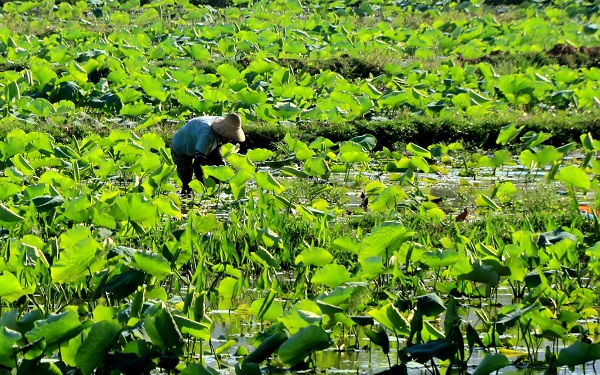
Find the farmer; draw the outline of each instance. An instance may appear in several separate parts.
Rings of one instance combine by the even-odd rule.
[[[241,127],[241,119],[238,114],[232,113],[224,117],[214,116],[205,116],[193,118],[177,131],[173,137],[171,145],[171,154],[177,169],[177,173],[182,182],[182,194],[191,194],[190,184],[194,173],[199,181],[203,182],[203,176],[202,165],[225,165],[220,149],[222,145],[233,141],[240,142],[245,141],[245,135]]]

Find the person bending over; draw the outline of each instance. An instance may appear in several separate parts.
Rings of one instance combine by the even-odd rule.
[[[241,127],[242,123],[240,116],[235,112],[222,117],[216,116],[207,116],[197,117],[190,120],[176,132],[172,139],[171,146],[171,154],[177,170],[178,175],[182,183],[182,194],[188,194],[192,192],[189,186],[194,173],[199,181],[203,182],[203,176],[202,165],[225,165],[221,152],[221,145],[235,141],[240,142],[245,142],[245,135]]]

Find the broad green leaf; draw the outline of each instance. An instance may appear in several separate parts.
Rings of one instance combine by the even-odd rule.
[[[431,158],[431,154],[429,150],[423,148],[413,143],[409,143],[406,147],[407,151],[411,152],[415,155],[420,156],[426,158]]]
[[[357,143],[361,145],[366,151],[370,151],[374,149],[377,143],[377,139],[372,135],[370,134],[366,134],[364,135],[363,135],[351,138],[349,141]]]
[[[339,237],[334,240],[331,246],[335,249],[340,250],[354,254],[358,254],[361,245],[359,241],[355,238],[348,236],[342,236],[344,237]]]
[[[111,214],[116,220],[133,222],[147,228],[151,228],[154,227],[159,219],[158,207],[150,200],[146,194],[138,193],[129,193],[116,199],[111,207]]]
[[[171,269],[169,261],[162,255],[160,254],[147,251],[141,252],[135,252],[133,258],[130,265],[155,277],[159,280],[161,280],[171,273]]]
[[[417,310],[424,316],[431,317],[435,317],[437,316],[446,310],[446,308],[441,298],[434,293],[429,294],[417,297]]]
[[[580,188],[586,190],[586,191],[590,189],[591,185],[590,179],[584,171],[574,166],[566,166],[559,170],[560,171],[556,174],[556,178],[571,187],[576,188]]]
[[[12,224],[20,222],[24,220],[24,218],[19,215],[15,213],[7,207],[2,203],[0,203],[0,223],[8,224]]]
[[[403,317],[396,307],[389,303],[380,308],[369,311],[368,315],[372,316],[373,318],[386,328],[398,335],[404,335],[408,336],[410,333],[410,324],[404,316]]]
[[[20,283],[16,276],[9,272],[4,271],[4,272],[0,277],[0,298],[10,303],[15,301],[27,293],[23,288]]]
[[[77,351],[75,358],[76,365],[81,370],[83,374],[90,374],[103,362],[105,356],[117,340],[121,332],[122,328],[121,323],[115,320],[103,320],[93,325],[90,330],[86,338]]]
[[[494,267],[489,265],[483,264],[481,260],[477,260],[472,263],[470,259],[465,257],[460,259],[457,263],[455,263],[452,269],[452,274],[456,276],[458,280],[467,280],[492,285],[497,285],[499,282],[500,276]]]
[[[183,355],[183,350],[184,340],[169,310],[160,302],[153,306],[151,309],[155,310],[154,315],[147,315],[143,320],[144,326],[150,340],[164,350],[167,350],[176,355]]]
[[[309,174],[313,176],[323,178],[327,178],[331,171],[329,166],[326,160],[322,157],[313,157],[305,161],[304,167],[304,171]]]
[[[59,314],[51,314],[44,320],[35,321],[33,329],[25,333],[25,335],[30,343],[38,339],[43,338],[45,339],[47,347],[69,339],[78,334],[84,327],[80,322],[76,312],[69,310]]]
[[[300,329],[297,333],[286,340],[279,348],[277,352],[282,362],[292,365],[292,366],[304,361],[307,356],[314,351],[327,349],[331,345],[330,338],[323,328],[314,325],[310,325]]]
[[[488,375],[497,371],[502,368],[510,365],[508,358],[504,355],[499,353],[494,353],[492,354],[486,354],[475,370],[472,375]]]
[[[295,264],[303,263],[306,266],[312,265],[317,266],[324,266],[330,263],[334,259],[330,252],[323,248],[317,247],[311,247],[304,250],[297,256],[295,260]]]
[[[288,335],[285,330],[280,330],[267,338],[253,351],[243,360],[243,363],[253,363],[260,364],[278,350],[281,345],[288,339]]]
[[[584,364],[584,363],[600,359],[600,343],[588,344],[576,340],[573,344],[566,348],[560,350],[557,361],[557,366],[567,366],[572,367]]]
[[[220,283],[218,289],[219,294],[226,300],[230,300],[234,297],[238,295],[241,287],[241,281],[237,279],[229,277],[225,277]]]
[[[481,157],[478,162],[482,166],[491,168],[495,169],[512,161],[512,156],[509,151],[505,150],[499,150],[499,151],[494,152],[492,159],[486,156]]]
[[[399,357],[403,362],[414,361],[423,364],[430,361],[434,358],[438,358],[442,360],[447,360],[453,357],[456,353],[458,347],[458,343],[451,342],[444,339],[438,339],[423,344],[419,344],[404,348],[399,353]]]
[[[51,267],[51,274],[54,283],[69,283],[74,281],[85,274],[89,274],[89,269],[93,264],[97,262],[102,252],[102,247],[98,242],[93,239],[89,227],[77,226],[62,234],[59,239],[60,249],[60,257],[58,261],[55,261]]]
[[[125,104],[121,109],[119,113],[124,116],[139,117],[145,115],[149,113],[153,110],[152,106],[145,104]]]
[[[370,158],[366,152],[361,151],[359,152],[345,152],[340,154],[340,161],[344,162],[345,163],[352,163],[369,162]]]
[[[369,236],[363,239],[361,244],[358,258],[359,260],[374,256],[381,256],[385,259],[389,259],[393,251],[395,251],[400,245],[411,237],[412,237],[413,233],[408,231],[401,223],[389,221],[382,224],[374,228]]]
[[[425,159],[421,156],[415,155],[410,157],[410,162],[413,167],[417,170],[420,170],[426,173],[428,173],[430,169],[429,165]]]
[[[387,187],[376,196],[369,204],[370,209],[374,212],[386,212],[391,210],[395,210],[398,204],[403,200],[408,198],[407,194],[400,186],[392,185]]]
[[[198,43],[192,43],[194,44],[184,46],[183,49],[187,52],[190,57],[197,61],[206,61],[210,59],[211,57],[210,51],[203,46],[202,44]]]
[[[263,298],[260,298],[251,303],[251,312],[253,316],[259,318],[259,313],[262,313],[262,319],[272,322],[277,322],[279,318],[284,315],[283,305],[278,301],[272,300],[265,312],[260,310],[267,299]]]
[[[210,341],[210,328],[203,324],[187,318],[183,316],[179,315],[173,315],[174,320],[182,334],[188,334],[193,337],[201,340]]]
[[[481,195],[476,199],[476,203],[478,207],[487,207],[491,209],[496,211],[501,210],[501,207],[492,199],[486,195]]]
[[[129,87],[126,87],[117,92],[117,94],[123,104],[127,104],[132,103],[136,101],[143,96],[143,94],[133,88]]]
[[[539,308],[541,305],[539,301],[536,302],[524,308],[523,309],[521,304],[512,305],[513,310],[509,312],[505,313],[500,313],[496,322],[497,329],[500,334],[502,334],[516,324],[521,318],[521,317],[526,316],[529,312]]]
[[[278,65],[271,61],[265,58],[261,59],[259,59],[251,62],[248,66],[246,70],[250,72],[253,72],[258,74],[262,74],[273,71],[274,70],[278,68]]]
[[[260,148],[256,149],[253,149],[248,151],[246,154],[250,161],[255,162],[261,162],[266,160],[272,157],[274,153],[271,151],[266,149]]]
[[[256,172],[255,177],[257,185],[264,190],[271,191],[277,194],[279,194],[286,189],[272,176],[270,172],[266,171]]]
[[[311,283],[316,284],[322,284],[327,286],[331,288],[334,288],[350,280],[350,275],[348,271],[344,266],[336,264],[327,264],[321,268],[316,271],[311,280]]]
[[[281,268],[281,267],[273,255],[267,250],[261,246],[259,246],[256,250],[256,255],[265,262],[268,266],[273,268],[277,270]]]
[[[14,368],[17,364],[17,360],[16,355],[18,348],[16,344],[21,338],[21,334],[18,332],[10,329],[5,326],[0,326],[0,365],[5,366],[9,368]]]
[[[502,128],[497,138],[496,143],[499,144],[505,145],[512,140],[517,137],[524,128],[523,126],[518,128],[513,124],[506,126]]]
[[[287,102],[281,102],[273,105],[273,112],[278,116],[285,120],[291,119],[295,117],[303,111],[293,103]]]
[[[365,329],[365,335],[375,344],[381,347],[384,354],[389,353],[389,338],[387,334],[384,329],[380,329],[376,332],[370,329]]]
[[[459,260],[461,256],[457,251],[451,250],[443,250],[437,249],[432,251],[427,252],[421,255],[420,262],[432,268],[445,267],[450,266],[454,264]]]

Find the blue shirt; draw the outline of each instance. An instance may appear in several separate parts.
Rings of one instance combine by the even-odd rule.
[[[171,149],[178,154],[192,156],[199,154],[206,156],[220,146],[220,142],[218,136],[213,130],[210,124],[219,118],[219,116],[205,116],[192,119],[177,131],[173,137],[171,144]]]

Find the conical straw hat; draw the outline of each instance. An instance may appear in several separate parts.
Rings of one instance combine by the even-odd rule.
[[[233,113],[218,119],[213,122],[211,126],[216,133],[233,141],[241,142],[245,142],[245,135],[241,127],[241,118],[237,113]]]

